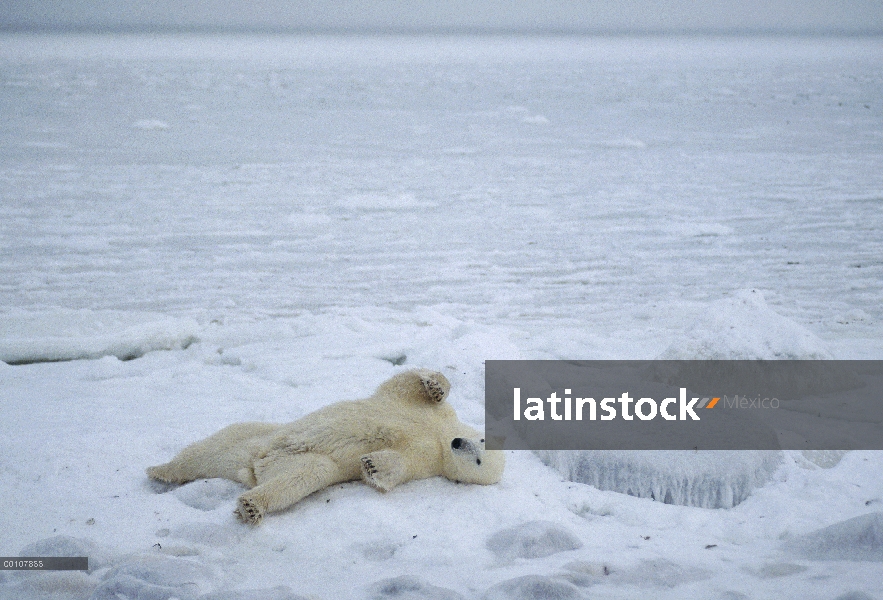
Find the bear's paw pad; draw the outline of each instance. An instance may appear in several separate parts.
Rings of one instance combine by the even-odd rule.
[[[259,525],[263,519],[263,512],[254,500],[244,497],[240,497],[238,501],[238,506],[235,513],[242,522],[254,525]]]
[[[436,403],[440,403],[444,400],[445,392],[440,382],[432,378],[423,378],[422,381],[425,389],[431,401]]]
[[[363,456],[361,459],[361,468],[363,480],[374,488],[384,492],[390,490],[389,486],[384,484],[382,474],[378,474],[379,470],[372,457],[368,456]]]

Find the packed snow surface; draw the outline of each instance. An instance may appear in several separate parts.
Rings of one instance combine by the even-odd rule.
[[[725,460],[653,453],[611,455],[602,473],[578,456],[509,451],[503,481],[491,487],[461,485],[439,478],[412,482],[384,495],[356,481],[322,490],[252,529],[232,515],[241,485],[221,480],[197,481],[176,488],[148,482],[143,470],[234,421],[291,421],[333,401],[366,397],[387,377],[412,365],[440,370],[452,381],[451,402],[464,422],[483,426],[483,365],[486,359],[883,358],[883,40],[876,38],[527,38],[14,36],[0,35],[0,441],[0,555],[89,555],[89,572],[0,572],[0,599],[187,600],[625,598],[883,598],[883,457],[879,452],[739,454]]]

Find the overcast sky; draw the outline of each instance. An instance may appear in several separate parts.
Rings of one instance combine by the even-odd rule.
[[[794,32],[883,32],[883,0],[479,0],[44,0],[0,0],[0,26],[4,29],[193,29],[414,31],[437,30],[540,31],[771,31]]]

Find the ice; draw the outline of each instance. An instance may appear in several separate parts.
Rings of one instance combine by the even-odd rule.
[[[450,400],[464,422],[483,427],[484,359],[652,359],[658,357],[883,358],[881,116],[883,41],[873,37],[595,37],[0,35],[0,42],[0,358],[0,369],[0,556],[43,539],[42,552],[90,552],[92,573],[0,573],[2,600],[86,600],[100,587],[104,596],[288,596],[363,600],[377,582],[432,597],[433,586],[467,598],[540,594],[545,590],[613,598],[880,598],[881,562],[866,541],[877,525],[868,522],[812,538],[831,524],[862,516],[883,506],[883,457],[875,451],[726,459],[655,454],[601,458],[557,457],[564,475],[529,452],[509,452],[503,481],[493,486],[468,486],[436,478],[405,484],[385,495],[358,483],[331,486],[250,530],[231,514],[237,487],[216,480],[172,488],[149,484],[143,471],[234,421],[288,422],[335,400],[362,398],[396,371],[414,366],[442,370],[453,384]],[[495,534],[541,518],[572,534],[583,546],[537,558],[502,560],[485,545]],[[835,560],[840,539],[866,560]],[[623,492],[597,488],[615,475]]]
[[[152,351],[186,348],[197,340],[198,324],[192,319],[171,317],[154,313],[105,310],[100,311],[55,309],[50,311],[9,311],[0,315],[0,360],[9,364],[20,364],[96,358],[113,355],[121,360],[131,360]]]
[[[417,577],[407,575],[376,582],[370,588],[368,597],[372,600],[385,600],[389,599],[410,600],[464,600],[464,596],[452,590],[428,584]]]
[[[796,537],[786,543],[786,548],[797,553],[802,557],[819,560],[883,561],[883,512],[875,512],[862,515],[833,524],[819,530]]]
[[[568,480],[591,485],[603,490],[611,490],[643,498],[650,498],[664,503],[707,508],[732,508],[745,500],[757,488],[767,483],[782,461],[782,452],[772,451],[596,451],[536,451],[542,460],[557,470]]]
[[[555,523],[544,521],[533,521],[499,531],[489,538],[486,545],[498,558],[505,560],[512,560],[518,558],[532,559],[541,558],[560,552],[564,552],[581,548],[583,544],[579,539],[570,532]]]
[[[578,587],[563,579],[538,575],[527,575],[502,582],[492,587],[482,596],[482,600],[582,600],[584,596]]]

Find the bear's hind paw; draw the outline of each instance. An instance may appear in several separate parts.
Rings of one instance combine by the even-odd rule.
[[[235,513],[242,522],[254,525],[259,525],[263,519],[263,512],[252,499],[240,497],[238,501],[238,506]]]
[[[162,465],[153,466],[146,469],[146,473],[148,477],[154,480],[169,484],[178,484],[183,483],[182,479],[171,474],[171,470],[167,464]]]

